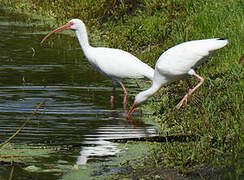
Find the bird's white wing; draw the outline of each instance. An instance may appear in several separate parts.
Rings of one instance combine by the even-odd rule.
[[[207,57],[210,53],[210,52],[220,48],[224,46],[228,43],[227,40],[219,39],[215,38],[217,39],[211,39],[197,40],[185,42],[175,46],[169,49],[161,55],[156,64],[155,68],[161,73],[175,76],[180,75],[186,74],[191,68],[193,68],[198,65],[207,58],[204,57]]]
[[[125,51],[117,49],[109,48],[104,48],[100,47],[98,48],[94,48],[94,53],[93,60],[98,67],[99,71],[109,77],[114,78],[120,79],[125,78],[145,78],[152,79],[154,70],[149,66],[141,61],[133,55]]]

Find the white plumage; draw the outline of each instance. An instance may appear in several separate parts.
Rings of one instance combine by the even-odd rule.
[[[204,80],[202,77],[195,73],[194,68],[202,63],[211,52],[227,45],[228,41],[224,39],[218,38],[213,39],[195,40],[182,43],[173,47],[169,49],[161,55],[156,63],[152,86],[147,90],[143,91],[136,95],[134,103],[131,109],[128,114],[129,116],[133,113],[136,108],[150,97],[160,89],[164,84],[177,80],[184,78],[188,75],[193,75],[201,81],[194,88],[189,90],[189,93],[185,95],[185,96],[176,107],[179,109],[184,103],[187,103],[187,99],[195,90],[201,86]]]
[[[124,109],[126,109],[127,93],[126,89],[123,83],[122,84],[122,79],[127,78],[139,78],[152,80],[153,78],[154,70],[149,66],[141,61],[133,55],[125,51],[118,49],[109,48],[101,47],[94,47],[90,46],[85,25],[80,19],[73,19],[63,26],[56,29],[48,34],[42,41],[42,43],[50,36],[55,33],[58,32],[71,29],[74,30],[79,41],[81,47],[85,55],[92,66],[103,75],[108,77],[112,79],[113,83],[113,94],[111,97],[111,105],[113,108],[113,101],[115,93],[116,83],[119,83],[122,87],[124,91],[124,99],[123,103],[124,105]]]

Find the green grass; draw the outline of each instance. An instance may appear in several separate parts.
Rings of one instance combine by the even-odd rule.
[[[127,0],[115,0],[111,1],[105,0],[52,1],[42,0],[0,0],[1,4],[23,12],[31,12],[45,18],[51,19],[56,23],[51,24],[47,21],[52,28],[60,25],[75,17],[82,19],[87,26],[91,43],[95,46],[105,46],[123,49],[132,53],[153,67],[160,54],[171,47],[184,41],[217,37],[229,39],[229,44],[215,53],[208,62],[197,69],[198,73],[205,78],[204,84],[190,99],[188,104],[178,111],[174,107],[188,91],[188,84],[183,80],[164,87],[152,98],[143,105],[143,109],[153,114],[149,118],[154,120],[160,125],[162,133],[190,133],[200,137],[199,141],[184,143],[177,142],[171,143],[163,143],[161,149],[150,158],[151,166],[172,167],[184,173],[188,169],[212,166],[232,166],[237,159],[239,154],[243,153],[244,142],[243,127],[243,118],[244,82],[243,63],[240,63],[240,59],[243,55],[244,29],[244,18],[243,14],[244,4],[243,0],[225,0],[215,1],[211,0],[201,1],[190,0],[186,1],[178,0],[154,0],[150,1],[142,0],[131,1]],[[192,86],[198,83],[196,79],[190,77],[189,81]],[[244,167],[238,167],[238,174],[242,171]],[[231,156],[227,161],[226,156]]]

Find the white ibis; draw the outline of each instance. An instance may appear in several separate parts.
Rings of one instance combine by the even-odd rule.
[[[160,56],[156,63],[152,86],[148,89],[137,94],[135,98],[134,103],[127,116],[131,116],[135,109],[149,98],[159,90],[164,84],[177,80],[182,79],[187,77],[187,75],[192,75],[199,79],[200,81],[194,88],[189,90],[189,91],[179,103],[176,107],[178,110],[185,103],[186,103],[189,96],[197,89],[203,84],[204,78],[197,74],[193,69],[204,61],[209,54],[213,51],[223,47],[229,42],[225,39],[219,38],[213,38],[215,39],[210,39],[196,40],[185,42],[175,46],[169,49]]]
[[[116,84],[119,83],[124,91],[124,99],[123,103],[125,111],[126,109],[127,91],[121,79],[128,78],[139,78],[152,80],[154,71],[151,67],[141,61],[133,55],[125,51],[118,49],[102,47],[91,47],[88,41],[88,37],[85,25],[80,19],[72,19],[66,24],[56,29],[48,34],[44,38],[41,42],[42,43],[50,36],[55,33],[65,30],[74,30],[79,42],[82,49],[90,64],[98,71],[105,76],[112,79],[113,87],[113,93],[110,100],[112,108],[114,106],[113,102],[115,94]]]

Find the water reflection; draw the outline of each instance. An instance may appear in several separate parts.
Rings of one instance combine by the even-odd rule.
[[[80,152],[80,156],[78,156],[76,163],[78,165],[82,165],[86,164],[89,159],[90,158],[94,159],[93,160],[100,157],[103,157],[115,155],[121,151],[115,146],[118,144],[107,141],[106,141],[102,139],[95,142],[95,146],[85,147],[84,146]]]
[[[40,108],[37,114],[28,124],[14,140],[18,143],[41,143],[53,146],[61,146],[70,145],[76,147],[78,144],[80,153],[76,161],[71,158],[70,163],[85,164],[90,159],[111,155],[118,153],[117,144],[106,140],[108,139],[134,137],[149,136],[155,134],[154,128],[140,121],[129,120],[124,117],[122,104],[123,98],[123,90],[119,87],[115,99],[115,110],[110,109],[110,96],[112,92],[111,81],[102,76],[93,69],[84,57],[76,39],[62,35],[62,40],[55,39],[55,44],[48,43],[43,47],[40,46],[40,41],[43,37],[40,33],[23,22],[23,16],[10,16],[5,11],[0,9],[0,42],[0,140],[3,141],[11,135],[19,128],[40,102],[45,101],[47,106]],[[129,96],[139,90],[135,84],[129,81],[126,84]],[[67,156],[77,156],[73,151],[65,152]],[[53,154],[55,160],[59,158],[59,151],[57,154]]]
[[[135,120],[131,118],[128,122],[122,111],[122,117],[117,121],[121,124],[101,126],[95,130],[97,131],[93,134],[88,134],[84,136],[85,138],[82,144],[91,145],[93,146],[84,146],[81,148],[80,155],[77,159],[76,165],[81,165],[86,164],[89,159],[93,159],[93,160],[97,158],[110,155],[114,155],[120,152],[120,149],[117,148],[118,144],[110,141],[108,140],[118,139],[138,137],[146,137],[151,136],[156,133],[154,127],[149,127],[149,126],[142,128],[140,125],[137,129]]]

